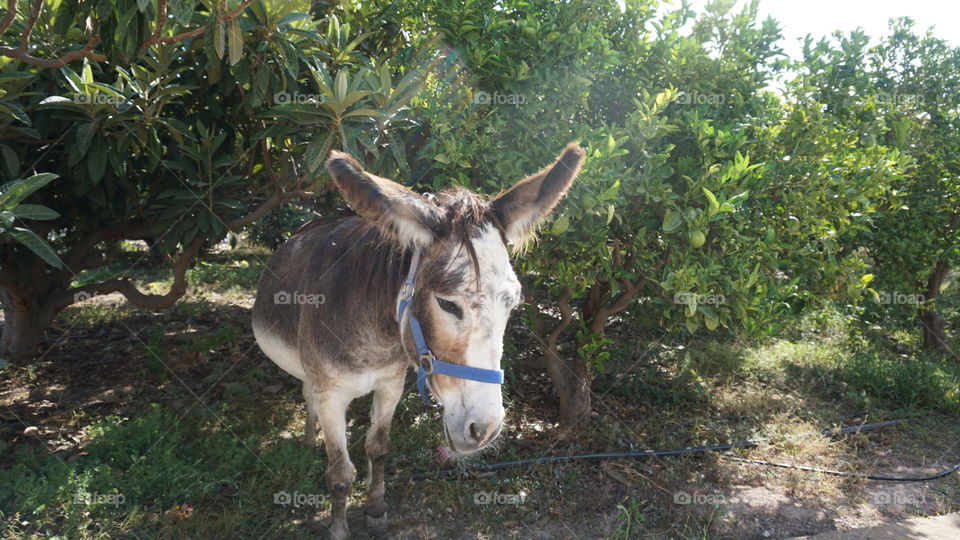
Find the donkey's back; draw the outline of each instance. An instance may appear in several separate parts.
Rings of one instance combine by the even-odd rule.
[[[382,243],[376,230],[359,217],[351,216],[332,222],[309,223],[277,250],[269,260],[258,285],[252,323],[255,337],[266,355],[288,373],[304,381],[309,369],[320,377],[335,371],[377,368],[393,360],[399,344],[395,323],[384,315],[384,305],[395,291],[390,285],[398,281],[402,255]]]

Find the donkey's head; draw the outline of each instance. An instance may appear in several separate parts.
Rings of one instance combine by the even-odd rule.
[[[377,227],[385,238],[399,248],[420,248],[423,257],[416,279],[416,292],[410,311],[420,323],[425,339],[436,358],[447,362],[488,370],[499,370],[504,332],[510,313],[521,301],[520,284],[510,264],[507,244],[523,244],[540,220],[547,216],[566,193],[581,165],[585,152],[572,142],[552,165],[520,182],[490,201],[463,189],[443,193],[439,198],[429,200],[394,182],[368,173],[346,153],[333,152],[326,164],[338,188],[354,210]],[[433,373],[427,381],[431,390],[444,406],[444,426],[449,445],[457,454],[466,454],[480,449],[496,438],[501,429],[504,413],[500,385]],[[409,329],[404,326],[400,333],[406,344],[412,343]]]

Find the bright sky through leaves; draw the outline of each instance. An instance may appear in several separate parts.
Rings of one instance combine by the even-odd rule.
[[[960,2],[936,0],[760,0],[760,17],[772,16],[779,22],[784,38],[780,44],[786,53],[795,58],[799,57],[802,47],[802,38],[809,33],[816,37],[827,36],[836,30],[848,32],[860,27],[875,41],[878,36],[887,34],[887,23],[890,18],[906,16],[915,20],[919,29],[925,30],[934,25],[933,34],[960,47]],[[701,12],[709,0],[689,0],[696,12]],[[740,11],[750,0],[739,0],[733,10]],[[673,6],[680,6],[680,0],[673,0]]]

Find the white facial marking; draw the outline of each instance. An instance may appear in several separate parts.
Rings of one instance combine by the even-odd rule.
[[[499,369],[503,348],[503,337],[510,313],[520,301],[520,284],[511,266],[508,251],[495,227],[488,225],[473,242],[480,270],[480,291],[477,291],[473,265],[464,248],[450,267],[466,264],[466,278],[456,295],[445,296],[443,300],[454,301],[462,313],[462,318],[442,310],[439,324],[461,327],[467,334],[467,344],[463,358],[457,360],[468,366],[489,369]],[[444,421],[454,452],[468,453],[481,448],[494,439],[499,432],[504,416],[501,385],[458,379],[457,384],[437,392],[444,405]]]

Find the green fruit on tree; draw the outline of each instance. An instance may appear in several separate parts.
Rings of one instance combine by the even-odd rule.
[[[690,245],[695,248],[699,248],[704,245],[705,241],[705,235],[701,230],[696,230],[689,233],[688,240]]]

